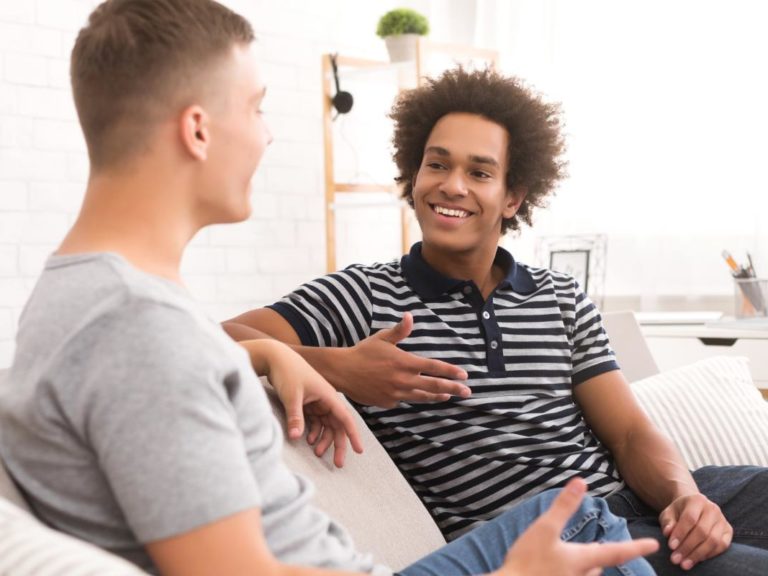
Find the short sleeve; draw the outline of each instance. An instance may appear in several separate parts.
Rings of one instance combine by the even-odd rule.
[[[269,307],[277,312],[290,323],[303,345],[314,346],[346,347],[352,346],[369,335],[372,313],[371,293],[370,282],[363,266],[350,266],[344,270],[320,278],[307,283]]]
[[[189,313],[162,303],[128,303],[121,311],[102,318],[82,331],[77,344],[84,353],[70,353],[73,363],[80,357],[89,364],[80,370],[85,378],[60,399],[75,429],[94,453],[101,471],[136,538],[144,543],[179,534],[239,512],[261,505],[261,495],[247,456],[244,440],[230,396],[240,386],[237,363],[228,361],[220,346]]]
[[[574,386],[603,373],[619,369],[615,356],[610,346],[607,335],[602,325],[602,319],[595,305],[581,289],[578,283],[574,282],[575,292],[574,325],[572,351],[572,382]]]

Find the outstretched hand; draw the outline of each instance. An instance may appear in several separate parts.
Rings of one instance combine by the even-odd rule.
[[[400,322],[393,327],[381,330],[344,351],[344,361],[336,369],[336,387],[357,403],[387,408],[392,408],[402,401],[413,402],[428,402],[447,401],[451,396],[468,397],[472,392],[465,382],[468,377],[466,371],[449,363],[434,359],[425,358],[399,349],[396,344],[409,336],[413,328],[413,317],[407,311]]]
[[[569,518],[577,511],[586,491],[586,484],[581,478],[575,478],[569,482],[553,502],[550,508],[533,523],[515,543],[508,553],[504,565],[494,576],[550,576],[556,574],[560,576],[595,576],[602,573],[602,568],[619,565],[640,556],[650,554],[658,549],[658,542],[652,539],[641,539],[622,542],[581,544],[565,542],[560,537]]]

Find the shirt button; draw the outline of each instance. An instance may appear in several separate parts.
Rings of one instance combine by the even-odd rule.
[[[466,285],[463,289],[464,294],[469,295],[471,292],[472,294],[472,288],[470,285]]]
[[[490,317],[490,315],[488,311],[483,311],[482,316],[484,319],[488,320]]]
[[[496,350],[498,347],[498,343],[495,339],[490,342],[490,346],[492,350]]]

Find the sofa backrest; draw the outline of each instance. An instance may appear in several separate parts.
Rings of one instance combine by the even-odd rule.
[[[603,324],[620,367],[628,381],[632,382],[658,374],[659,370],[633,312],[629,311],[602,313]]]

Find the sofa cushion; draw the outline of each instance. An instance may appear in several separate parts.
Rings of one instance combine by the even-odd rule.
[[[338,469],[333,465],[331,450],[322,458],[316,457],[305,440],[284,443],[284,458],[291,471],[311,479],[317,490],[312,501],[349,531],[358,550],[371,553],[375,561],[398,571],[445,544],[445,540],[426,509],[400,473],[395,465],[356,412],[351,407],[364,445],[364,453],[359,455],[349,450],[344,468]],[[285,419],[282,407],[273,390],[267,385],[267,391],[275,413],[285,429]]]
[[[718,356],[635,382],[632,387],[640,403],[656,425],[670,436],[680,451],[689,468],[696,469],[705,465],[732,465],[747,464],[768,466],[768,406],[753,383],[746,358]]]
[[[47,528],[29,514],[5,499],[0,498],[0,574],[7,576],[138,576],[147,575],[133,565],[94,546]]]

